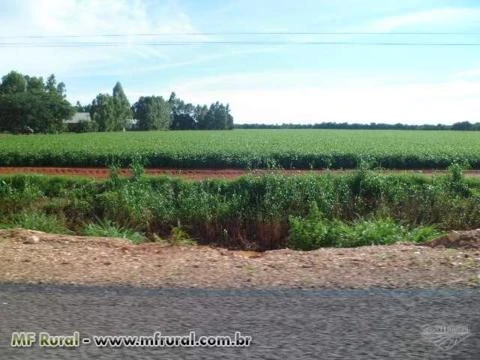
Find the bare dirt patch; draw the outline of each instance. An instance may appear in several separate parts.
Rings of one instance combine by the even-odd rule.
[[[147,168],[145,171],[147,175],[156,176],[164,175],[169,176],[180,177],[189,180],[222,179],[232,180],[248,174],[253,175],[278,174],[288,175],[292,176],[297,175],[313,174],[336,173],[346,173],[354,171],[354,170],[274,170],[257,169],[253,170],[235,169],[185,169],[163,168]],[[23,174],[38,174],[54,176],[79,176],[100,179],[104,179],[109,176],[110,170],[106,168],[90,168],[68,167],[0,167],[0,175]],[[411,173],[430,175],[445,175],[449,171],[441,170],[385,170],[379,172],[400,174]],[[480,177],[480,170],[465,171],[465,176],[470,177]],[[132,172],[128,169],[119,169],[120,176],[130,176]]]
[[[133,245],[122,239],[99,238],[45,234],[41,232],[16,229],[12,230],[0,230],[0,282],[70,284],[116,284],[169,287],[238,288],[260,287],[277,288],[287,287],[302,288],[363,288],[372,286],[390,288],[421,287],[426,288],[480,286],[480,251],[476,249],[450,249],[402,244],[390,246],[373,246],[350,249],[338,249],[328,248],[307,252],[301,252],[288,249],[269,251],[262,253],[247,251],[233,251],[205,246],[166,246],[154,243]]]
[[[453,231],[445,236],[441,237],[430,242],[426,245],[433,247],[441,247],[463,249],[475,249],[480,250],[480,229],[474,229],[476,230],[460,231]]]

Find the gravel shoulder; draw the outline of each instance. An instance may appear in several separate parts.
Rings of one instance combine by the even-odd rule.
[[[123,239],[54,235],[30,230],[0,230],[0,283],[33,283],[99,285],[129,285],[153,287],[244,288],[365,288],[372,287],[395,288],[429,288],[480,287],[480,250],[475,248],[465,249],[420,246],[408,244],[341,249],[328,248],[305,252],[284,249],[259,253],[247,251],[234,251],[206,246],[169,246],[153,243],[134,245]]]

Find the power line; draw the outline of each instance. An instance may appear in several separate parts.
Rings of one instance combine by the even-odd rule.
[[[279,31],[280,32],[178,32],[174,33],[170,32],[156,33],[146,33],[102,34],[74,35],[76,34],[58,35],[29,35],[7,36],[0,36],[1,39],[26,39],[71,38],[113,37],[149,37],[172,36],[296,36],[319,35],[357,35],[362,36],[369,35],[392,36],[418,35],[441,36],[476,36],[480,35],[480,32],[286,32],[288,31],[283,32]]]
[[[341,41],[192,41],[188,42],[184,41],[182,42],[87,42],[0,42],[0,48],[20,48],[22,47],[29,48],[54,47],[63,48],[106,47],[141,46],[192,46],[215,45],[256,45],[283,46],[287,45],[304,46],[405,46],[411,46],[416,47],[420,46],[429,47],[433,46],[454,47],[471,47],[480,46],[480,42],[401,42],[397,41],[393,42],[377,41],[373,42]]]

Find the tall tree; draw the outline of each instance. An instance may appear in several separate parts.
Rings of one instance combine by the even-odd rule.
[[[201,129],[208,129],[208,125],[207,123],[206,116],[208,112],[208,107],[205,105],[201,106],[197,105],[195,109],[195,116],[197,123],[198,128]]]
[[[91,105],[90,110],[91,119],[97,123],[99,131],[111,131],[122,130],[119,126],[117,121],[115,107],[113,99],[111,95],[107,94],[99,94],[93,101]]]
[[[176,93],[174,92],[172,92],[169,98],[168,102],[173,110],[175,103],[179,100],[176,96]]]
[[[171,119],[170,114],[171,110],[170,103],[166,101],[161,97],[155,96],[148,96],[144,97],[140,97],[138,101],[132,107],[134,115],[138,122],[137,125],[138,129],[143,130],[165,130],[169,128]]]
[[[66,97],[66,87],[64,83],[62,82],[61,82],[57,85],[56,90],[56,91],[60,96],[65,97]]]
[[[117,82],[113,89],[113,99],[115,111],[115,115],[117,119],[117,123],[118,131],[126,127],[128,120],[132,119],[132,113],[131,109],[130,104],[125,94],[122,86],[120,82]]]
[[[118,81],[113,88],[112,95],[106,94],[99,94],[93,101],[90,107],[90,114],[92,119],[97,122],[99,131],[119,131],[126,128],[129,119],[132,119],[132,113],[129,102],[120,83]]]
[[[55,92],[57,91],[57,87],[56,78],[54,74],[52,74],[47,78],[46,89],[49,92]]]
[[[228,130],[233,130],[234,128],[234,119],[232,115],[230,113],[230,107],[228,103],[226,106],[226,127],[224,127]]]

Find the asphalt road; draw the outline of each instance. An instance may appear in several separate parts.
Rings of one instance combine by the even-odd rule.
[[[152,289],[125,287],[94,287],[26,285],[0,285],[0,359],[248,359],[480,359],[480,290],[382,290],[378,289],[360,290],[246,290]],[[160,347],[127,348],[97,347],[92,343],[74,348],[43,348],[36,344],[29,348],[14,348],[10,346],[12,331],[47,332],[51,335],[66,335],[78,331],[81,339],[93,339],[93,335],[151,335],[158,330],[164,335],[185,335],[193,330],[198,335],[232,335],[239,330],[243,336],[252,336],[252,345],[240,348]]]

